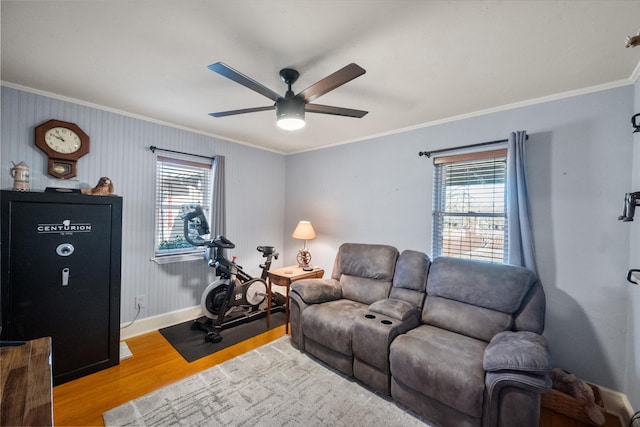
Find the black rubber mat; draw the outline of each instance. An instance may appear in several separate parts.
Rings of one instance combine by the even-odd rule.
[[[279,326],[284,324],[286,317],[284,311],[271,314],[270,323],[270,328],[267,328],[266,314],[262,317],[255,318],[249,322],[240,324],[227,329],[223,329],[220,334],[223,338],[221,342],[217,343],[205,342],[206,333],[199,330],[193,330],[191,327],[194,321],[189,321],[158,330],[164,337],[182,356],[187,362],[192,362],[206,356]],[[203,322],[207,318],[203,317],[198,320]]]

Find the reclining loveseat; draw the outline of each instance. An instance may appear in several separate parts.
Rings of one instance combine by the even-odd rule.
[[[345,243],[339,249],[330,278],[300,280],[291,285],[290,302],[291,342],[294,346],[378,392],[388,395],[400,405],[409,409],[437,426],[539,426],[540,394],[550,388],[550,355],[542,333],[544,328],[545,298],[542,286],[535,274],[522,267],[445,257],[433,259],[420,251],[405,250],[400,254],[393,246]]]

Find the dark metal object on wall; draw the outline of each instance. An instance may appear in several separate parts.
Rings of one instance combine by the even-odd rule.
[[[504,143],[508,142],[508,139],[501,139],[497,140],[477,143],[447,148],[433,150],[427,151],[420,151],[418,154],[420,157],[425,156],[429,158],[434,154],[443,153],[452,151],[485,146]],[[526,135],[526,140],[529,140],[529,135]]]
[[[640,190],[639,192],[627,193],[626,192],[625,196],[622,215],[618,216],[618,220],[622,220],[624,222],[629,222],[633,221],[633,219],[635,212],[635,207],[640,205]]]
[[[640,113],[633,115],[631,119],[632,126],[634,127],[634,133],[640,132]]]
[[[207,156],[196,154],[167,149],[160,148],[155,146],[150,146],[149,149],[152,153],[155,153],[157,149],[157,151],[161,151],[168,152],[190,156],[203,158],[211,160],[215,160],[215,156]]]

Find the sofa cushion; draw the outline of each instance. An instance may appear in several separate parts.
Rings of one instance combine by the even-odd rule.
[[[368,310],[368,305],[346,299],[341,299],[324,303],[309,306],[302,312],[302,323],[304,334],[314,341],[342,354],[349,356],[353,355],[352,348],[352,330],[355,320],[359,317],[365,314]]]
[[[486,371],[498,371],[502,370],[517,371],[523,371],[541,373],[548,373],[551,369],[551,356],[545,340],[542,336],[531,332],[524,331],[518,332],[506,331],[498,334],[492,339],[485,351],[483,362],[483,366]]]
[[[538,281],[534,273],[522,267],[446,257],[439,257],[432,262],[427,283],[427,296],[422,318],[424,323],[434,325],[472,337],[488,341],[497,333],[513,327],[513,316],[520,308],[527,294]]]
[[[428,272],[431,263],[430,259],[425,253],[411,250],[404,250],[399,256],[396,265],[393,283],[389,296],[391,298],[407,301],[418,307],[423,307]]]
[[[340,279],[340,283],[342,290],[342,294],[343,298],[353,300],[365,304],[371,304],[379,300],[385,299],[389,295],[389,291],[391,287],[391,281],[386,281],[362,277],[343,274]]]
[[[376,301],[388,297],[395,270],[396,263],[398,256],[398,250],[394,247],[385,245],[345,243],[340,246],[335,262],[331,278],[338,281],[342,289],[343,298],[354,300],[368,305]]]
[[[435,296],[428,296],[425,305],[422,316],[422,321],[425,323],[488,342],[489,342],[496,333],[509,330],[512,324],[512,316],[504,313],[448,299]]]
[[[438,257],[432,263],[429,274],[427,286],[427,295],[434,295],[509,314],[515,313],[520,307],[524,298],[531,287],[537,280],[535,274],[529,270],[521,267],[455,258],[445,257]]]
[[[384,245],[345,243],[340,246],[334,265],[332,274],[332,278],[339,281],[342,274],[391,282],[394,274],[396,261],[398,256],[398,251],[395,247]]]
[[[482,357],[488,343],[428,325],[423,325],[399,336],[392,342],[390,350],[390,369],[394,380],[430,398],[440,402],[472,417],[480,417],[482,414],[485,384],[484,382],[485,372],[482,365]]]

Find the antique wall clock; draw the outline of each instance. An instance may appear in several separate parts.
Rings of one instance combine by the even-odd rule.
[[[83,131],[76,124],[57,120],[50,120],[35,127],[35,145],[47,154],[48,158],[48,174],[60,179],[67,179],[77,176],[77,162],[79,158],[89,153],[89,136]]]

